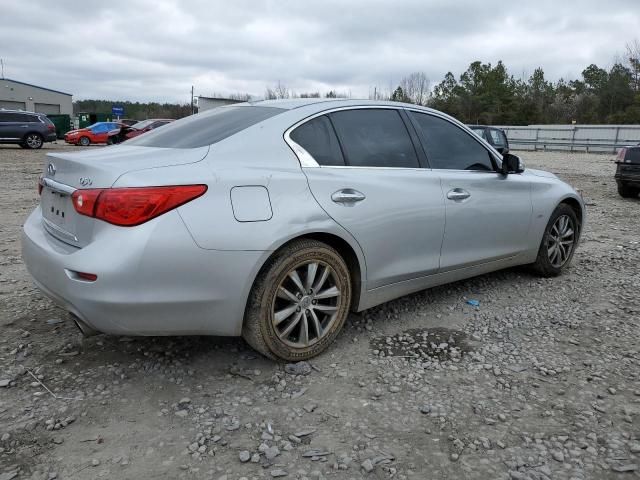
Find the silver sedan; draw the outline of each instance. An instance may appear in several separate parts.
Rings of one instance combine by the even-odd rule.
[[[310,358],[326,349],[337,336],[350,311],[360,311],[412,292],[517,265],[529,265],[542,276],[558,275],[570,263],[584,225],[585,211],[580,195],[552,174],[526,168],[516,155],[501,155],[457,120],[437,111],[406,104],[376,101],[303,99],[254,102],[219,108],[180,120],[121,145],[79,153],[49,153],[40,182],[41,203],[24,223],[23,258],[38,287],[69,312],[83,332],[134,335],[241,335],[257,350],[270,357],[291,361]]]

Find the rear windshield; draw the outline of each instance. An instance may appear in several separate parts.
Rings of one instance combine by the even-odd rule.
[[[640,148],[628,148],[626,151],[625,157],[625,161],[627,162],[640,164]]]
[[[160,129],[156,129],[128,141],[127,144],[131,145],[166,148],[196,148],[216,143],[249,127],[284,111],[283,109],[270,107],[237,106],[217,108],[172,122]]]

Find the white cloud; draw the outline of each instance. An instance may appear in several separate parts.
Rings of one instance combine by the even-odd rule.
[[[606,67],[634,36],[640,23],[640,10],[636,0],[610,0],[605,8],[599,0],[561,2],[544,0],[534,2],[472,1],[375,1],[355,0],[347,3],[340,0],[271,1],[143,0],[113,0],[106,2],[59,0],[54,5],[44,0],[30,0],[28,9],[23,0],[3,0],[0,22],[0,56],[6,61],[5,76],[73,93],[75,98],[187,101],[192,83],[198,94],[245,92],[261,96],[266,86],[280,81],[298,91],[337,89],[364,97],[374,85],[385,88],[395,85],[404,74],[422,70],[435,83],[449,70],[457,76],[474,60],[495,63],[501,59],[515,76],[528,74],[541,65],[549,79],[576,78],[590,62]]]

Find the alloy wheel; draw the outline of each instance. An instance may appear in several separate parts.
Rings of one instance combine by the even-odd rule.
[[[574,247],[575,237],[575,228],[573,220],[567,215],[562,215],[557,218],[549,232],[547,244],[547,252],[550,263],[557,268],[562,267],[570,257]]]
[[[28,147],[33,149],[37,149],[41,147],[43,142],[41,137],[39,135],[35,134],[29,134],[26,138],[26,143]]]
[[[341,292],[336,281],[336,274],[330,266],[322,262],[316,261],[310,261],[298,265],[289,271],[280,284],[273,302],[272,319],[273,326],[278,337],[283,343],[295,348],[306,348],[316,343],[327,335],[336,319],[341,305]]]

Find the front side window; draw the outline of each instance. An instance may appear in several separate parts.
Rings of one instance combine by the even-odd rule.
[[[419,168],[419,163],[415,149],[406,127],[398,111],[394,109],[355,109],[335,112],[329,115],[334,126],[342,147],[347,165],[365,167]]]
[[[319,165],[328,166],[339,166],[345,164],[339,144],[332,125],[328,118],[325,115],[315,118],[307,122],[293,130],[290,135],[291,139],[306,150],[316,161]]]
[[[484,128],[475,128],[471,127],[471,130],[482,139],[487,140],[486,133]]]
[[[489,152],[471,135],[449,121],[432,115],[412,112],[410,113],[415,120],[423,141],[428,160],[432,168],[439,169],[494,171],[494,166]]]

